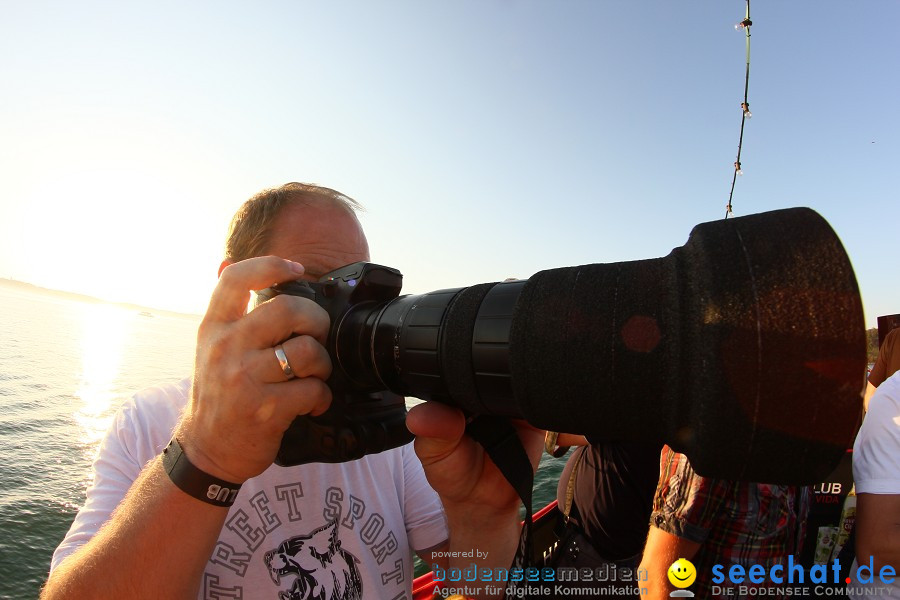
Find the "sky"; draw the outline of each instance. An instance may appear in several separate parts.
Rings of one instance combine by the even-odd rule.
[[[406,294],[532,275],[546,268],[659,257],[684,244],[693,225],[724,218],[737,150],[746,65],[745,34],[733,28],[745,16],[746,0],[643,1],[611,0],[351,0],[271,2],[12,2],[0,2],[0,276],[116,301],[201,314],[213,289],[229,219],[240,203],[261,189],[292,181],[314,182],[340,190],[361,202],[373,261],[402,270]],[[838,234],[852,260],[870,328],[878,315],[900,313],[900,287],[891,240],[898,213],[900,58],[895,39],[900,6],[898,0],[753,0],[749,107],[734,203],[734,216],[807,205],[825,217]]]

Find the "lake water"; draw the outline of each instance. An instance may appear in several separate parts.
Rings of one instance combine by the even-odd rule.
[[[179,380],[191,371],[198,317],[151,311],[147,315],[138,310],[104,303],[89,302],[36,289],[0,282],[0,481],[0,598],[28,599],[37,597],[46,575],[53,550],[62,539],[83,500],[91,475],[90,465],[100,440],[118,405],[136,391],[161,382]],[[535,484],[534,503],[537,508],[555,498],[557,481],[564,462],[544,456]]]

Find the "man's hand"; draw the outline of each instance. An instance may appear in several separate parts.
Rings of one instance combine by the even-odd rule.
[[[199,330],[191,400],[176,434],[191,462],[204,471],[228,481],[239,483],[264,471],[274,461],[284,432],[297,415],[323,413],[331,403],[331,393],[325,382],[331,371],[331,362],[324,345],[331,324],[327,312],[311,300],[282,294],[246,313],[251,291],[302,277],[303,267],[297,263],[270,256],[250,259],[227,266],[222,272]],[[289,379],[282,369],[273,349],[281,342],[295,377]]]
[[[519,541],[519,507],[521,503],[518,495],[480,445],[465,434],[465,418],[461,410],[436,402],[428,402],[412,408],[407,417],[407,427],[416,436],[415,449],[421,461],[428,481],[441,497],[448,520],[450,535],[449,553],[458,552],[470,557],[458,559],[450,558],[446,566],[466,567],[475,562],[479,568],[505,569],[510,567]],[[533,428],[525,423],[517,423],[518,434],[535,470],[543,447],[544,432]],[[490,597],[491,591],[486,586],[475,593],[475,597]],[[472,555],[482,559],[473,561]]]
[[[458,503],[475,505],[484,511],[509,511],[511,506],[517,511],[521,500],[479,443],[465,435],[465,418],[461,410],[436,402],[426,402],[411,409],[407,418],[407,426],[416,437],[415,448],[431,485],[440,494],[445,505]],[[539,461],[545,433],[523,422],[516,422],[519,436],[535,469]]]

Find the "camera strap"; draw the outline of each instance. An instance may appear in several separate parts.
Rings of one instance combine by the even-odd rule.
[[[507,418],[491,415],[478,415],[466,424],[466,433],[481,445],[523,502],[525,509],[525,518],[520,537],[518,548],[510,569],[523,569],[533,565],[533,547],[531,533],[533,517],[532,498],[534,475],[532,465],[514,427]],[[523,577],[514,582],[511,576],[507,590],[507,595],[525,583]]]

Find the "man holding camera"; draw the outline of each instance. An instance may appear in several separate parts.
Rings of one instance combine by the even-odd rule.
[[[43,598],[271,598],[392,598],[408,596],[413,572],[409,548],[429,564],[464,567],[481,558],[478,567],[509,567],[518,539],[518,497],[477,444],[464,435],[465,419],[459,410],[431,402],[415,407],[408,416],[408,428],[417,436],[414,456],[410,444],[347,463],[302,465],[288,468],[272,465],[283,434],[297,415],[320,415],[329,407],[331,362],[324,345],[331,325],[326,311],[310,299],[281,295],[246,313],[250,292],[295,279],[314,281],[342,265],[369,260],[368,243],[354,212],[355,202],[332,189],[295,183],[262,192],[247,202],[233,219],[218,283],[199,329],[193,379],[143,392],[122,407],[101,446],[86,501],[55,555]],[[543,433],[525,428],[520,433],[536,463]]]

